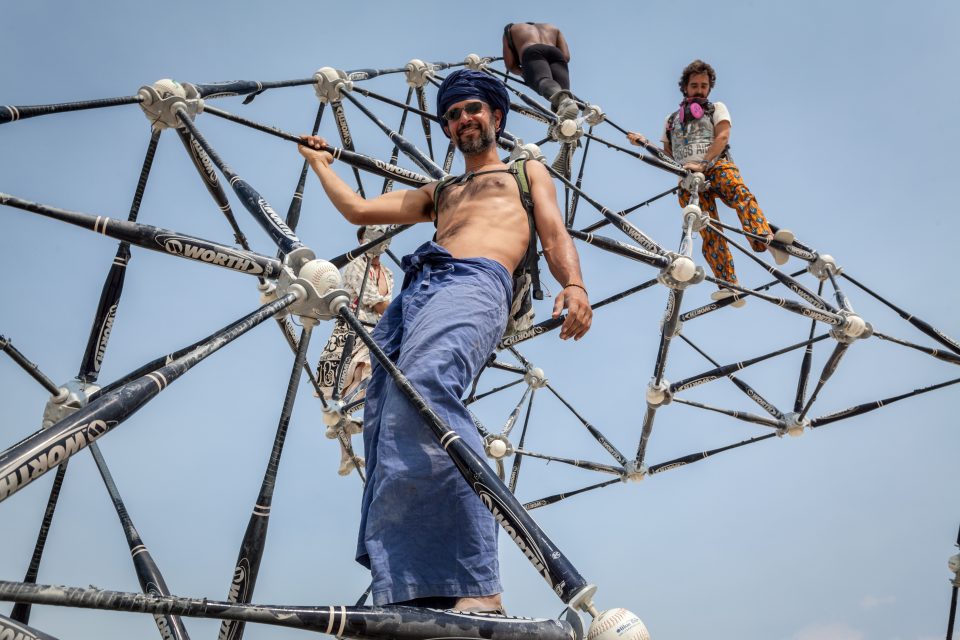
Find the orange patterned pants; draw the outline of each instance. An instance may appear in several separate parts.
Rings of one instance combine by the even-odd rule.
[[[717,196],[730,208],[736,211],[744,230],[761,236],[770,234],[771,230],[756,199],[744,183],[736,165],[730,161],[720,159],[704,173],[711,185],[709,189],[700,194],[700,208],[714,220],[719,221],[716,203]],[[708,228],[700,230],[703,239],[702,254],[711,268],[715,277],[734,283],[738,283],[732,255],[725,238]],[[687,206],[691,194],[681,189],[678,193],[681,206]],[[757,252],[764,252],[768,246],[750,238],[751,247]]]

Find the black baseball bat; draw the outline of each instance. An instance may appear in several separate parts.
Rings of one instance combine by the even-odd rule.
[[[432,160],[434,157],[434,152],[432,142],[432,134],[431,119],[440,123],[440,117],[428,113],[428,106],[426,100],[426,94],[423,87],[417,87],[415,92],[421,113],[421,124],[428,149],[428,152]]]
[[[806,416],[823,387],[836,371],[840,362],[847,351],[850,345],[847,343],[838,342],[825,363],[815,388],[797,418],[797,422],[802,422]]]
[[[356,98],[348,92],[341,94],[348,99],[370,119],[377,127],[381,129],[394,144],[415,163],[434,178],[439,180],[447,174],[427,156],[399,134],[391,129],[377,117],[364,105]]]
[[[662,255],[609,238],[568,228],[568,234],[577,239],[606,251],[641,262],[657,268],[663,268],[669,265],[669,259]]]
[[[64,461],[57,469],[42,519],[34,549],[23,582],[28,583],[36,583],[40,565],[61,490],[66,471],[69,463]],[[11,619],[25,624],[29,622],[32,606],[28,603],[16,603],[11,611]]]
[[[597,462],[553,456],[519,448],[516,450],[525,456],[545,460],[549,462],[557,462],[578,468],[621,476],[623,472],[623,468]]]
[[[58,640],[55,637],[28,626],[13,619],[0,615],[0,638],[7,640]]]
[[[797,386],[794,403],[794,412],[800,412],[805,402],[805,397],[813,355],[813,344],[809,343],[805,349],[798,378]],[[816,329],[816,322],[814,319],[811,323],[808,339],[812,339]],[[823,290],[823,281],[820,281],[818,288],[818,295],[821,295]]]
[[[269,89],[296,86],[311,85],[315,83],[315,78],[308,78],[280,81],[268,81],[264,82],[243,80],[206,83],[188,83],[196,89],[199,97],[205,99],[210,99],[252,94],[258,94]]]
[[[822,426],[839,420],[864,414],[901,400],[949,386],[960,383],[960,377],[940,383],[919,388],[909,392],[875,401],[861,404],[820,417],[811,419],[811,428]]]
[[[399,146],[395,144],[391,152],[389,163],[395,166],[398,162],[399,156]],[[385,194],[393,190],[394,182],[385,177],[381,190],[381,194]],[[402,113],[398,133],[403,136],[407,118],[408,112],[405,108]],[[413,95],[414,89],[409,87],[407,92],[406,101],[408,107]],[[425,120],[427,129],[429,130],[429,122]],[[431,160],[433,156],[432,146],[430,152]]]
[[[818,342],[827,338],[830,334],[823,334],[810,340],[805,340],[760,356],[727,365],[716,367],[700,374],[683,379],[670,385],[670,392],[675,393],[686,390],[713,380],[726,376],[730,373],[741,370],[752,365],[805,346],[810,343]]]
[[[759,265],[785,286],[811,305],[819,310],[823,310],[838,314],[838,309],[822,298],[805,287],[795,279],[780,270],[757,257],[754,253],[734,240],[722,234],[712,219],[706,223],[731,244]]]
[[[348,149],[333,147],[328,145],[320,148],[347,164],[382,177],[389,178],[412,187],[418,187],[433,181],[432,179],[412,171],[395,166],[378,159],[354,152]],[[299,145],[303,143],[302,137],[291,134],[275,128],[259,124],[210,106],[205,106],[204,112],[221,117],[295,143]]]
[[[579,195],[596,209],[616,227],[648,251],[662,256],[667,252],[638,228],[619,214],[610,210],[586,194],[550,165],[544,164],[549,173],[559,180],[567,187]]]
[[[333,112],[334,118],[343,148],[351,152],[355,151],[352,135],[350,131],[348,122],[343,108],[342,101],[331,101],[330,105]],[[357,167],[353,167],[353,171],[357,184],[357,191],[362,198],[365,198],[365,192],[359,172]]]
[[[222,187],[210,158],[194,136],[182,128],[177,128],[176,131],[183,145],[187,151],[204,184],[233,231],[236,242],[243,250],[251,251],[247,238],[239,226],[233,213],[232,208]]]
[[[78,379],[87,383],[92,383],[98,379],[104,355],[118,308],[123,289],[127,266],[131,258],[129,242],[121,242],[104,282],[78,375]],[[135,223],[137,218],[159,140],[161,130],[152,130],[150,139],[128,216],[128,222]]]
[[[217,266],[242,273],[267,278],[277,278],[282,268],[279,260],[251,252],[236,249],[207,240],[145,224],[116,220],[103,216],[96,216],[27,201],[4,193],[0,193],[0,203],[58,220],[151,250]]]
[[[59,395],[61,391],[60,387],[53,382],[52,379],[42,372],[37,364],[31,361],[13,345],[10,339],[0,335],[0,351],[7,353],[10,358],[45,389],[52,395]]]
[[[213,335],[193,351],[108,393],[100,395],[84,407],[45,430],[39,431],[0,453],[0,501],[4,500],[66,460],[119,425],[187,371],[227,344],[295,302],[296,296],[291,293],[263,306]]]
[[[793,313],[834,326],[842,326],[846,320],[835,312],[805,306],[793,300],[789,300],[768,295],[761,293],[757,290],[749,289],[733,283],[710,276],[706,276],[705,281],[716,284],[721,287],[744,293],[773,304]]]
[[[532,406],[537,389],[532,389],[526,409],[524,424],[521,431],[521,435],[517,445],[517,449],[515,452],[514,459],[509,477],[508,487],[511,493],[516,493],[516,488],[523,457],[518,451],[523,449],[532,413]],[[498,463],[502,464],[502,460],[498,460]]]
[[[414,107],[407,103],[401,102],[382,95],[361,87],[354,87],[351,91],[356,92],[362,95],[385,103],[403,110],[404,114],[412,113],[418,115],[429,123],[430,121],[442,123],[442,119],[438,116],[429,111],[425,101],[426,100],[425,91],[423,101],[418,101],[418,107]],[[408,93],[411,93],[415,90],[411,87]]]
[[[144,593],[160,596],[171,595],[159,569],[135,527],[97,444],[93,441],[89,448],[113,503],[124,532],[138,580]],[[163,640],[189,640],[189,636],[179,616],[168,614],[158,614],[154,618]]]
[[[777,436],[776,432],[767,434],[729,445],[701,452],[686,455],[666,462],[653,465],[647,471],[648,475],[652,475],[687,465],[704,459],[716,454]]]
[[[598,141],[609,148],[614,149],[639,160],[647,164],[682,178],[690,174],[690,171],[684,169],[673,160],[664,154],[654,146],[647,144],[655,150],[655,156],[646,155],[621,146],[597,136],[590,134],[584,134],[587,136]]]
[[[654,384],[659,385],[662,380],[672,339],[676,333],[679,320],[679,314],[684,292],[682,289],[674,289],[669,289],[667,304],[663,315],[664,319],[653,373]]]
[[[130,96],[45,105],[23,105],[19,106],[7,105],[0,105],[0,124],[6,123],[43,115],[73,111],[141,103],[143,99],[140,95]]]
[[[304,158],[302,165],[300,176],[288,209],[286,219],[286,224],[291,230],[296,231],[299,222],[302,204],[303,194],[309,169],[309,162]],[[320,103],[311,132],[312,135],[316,135],[319,129],[326,105],[326,103]]]
[[[960,364],[960,356],[939,350],[915,344],[908,341],[883,334],[879,332],[874,332],[873,336],[879,339],[895,343],[924,353],[940,360],[956,364]]]
[[[253,594],[265,547],[273,496],[279,465],[303,367],[306,361],[306,355],[312,331],[312,324],[305,324],[298,343],[298,347],[289,379],[275,437],[261,486],[241,544],[228,597],[230,603],[250,603]],[[244,630],[244,623],[240,621],[223,621],[217,640],[241,640]]]
[[[621,478],[608,480],[576,490],[557,494],[536,500],[528,502],[523,505],[527,511],[550,505],[570,497],[592,490],[601,488],[622,482]]]
[[[563,397],[548,383],[545,386],[581,423],[588,431],[591,435],[621,466],[625,466],[628,461],[624,455],[592,424],[584,417]]]
[[[680,316],[681,322],[685,322],[712,312],[729,305],[734,301],[732,296],[721,301],[715,301],[688,311]],[[780,283],[778,280],[774,280],[751,290],[754,293],[767,290]],[[791,274],[792,277],[796,277],[806,272],[805,268]]]
[[[176,113],[180,122],[195,139],[224,176],[243,205],[276,244],[282,252],[287,253],[303,246],[296,234],[291,230],[263,197],[248,183],[241,178],[226,164],[203,136],[185,111],[181,110]]]
[[[527,513],[509,490],[480,456],[476,453],[431,409],[405,376],[366,331],[354,314],[344,304],[337,314],[345,320],[363,341],[400,390],[415,407],[478,497],[562,601],[568,603],[583,595],[590,586],[565,556]]]
[[[773,428],[779,428],[783,425],[777,421],[763,416],[741,411],[725,409],[693,401],[683,399],[678,397],[673,399],[673,401],[690,406],[710,411],[719,413],[747,422]]]
[[[647,206],[660,199],[668,195],[676,193],[680,187],[672,187],[672,188],[658,194],[642,202],[632,206],[619,212],[622,217],[633,211],[642,207]],[[609,220],[603,219],[579,230],[584,233],[591,233],[602,227],[610,224]]]
[[[59,606],[156,614],[171,614],[201,618],[236,620],[306,630],[358,640],[578,640],[570,623],[561,620],[517,618],[484,614],[472,614],[417,607],[394,606],[378,607],[351,607],[339,605],[317,606],[290,606],[237,604],[200,598],[161,596],[87,588],[28,584],[0,581],[0,600],[29,602]]]
[[[960,343],[937,329],[925,321],[910,314],[899,307],[888,301],[846,273],[840,275],[890,308],[920,331],[948,348],[955,353],[960,354]]]
[[[741,391],[765,410],[777,420],[783,419],[784,415],[779,409],[760,395],[755,389],[745,382],[731,373],[726,375]],[[721,364],[712,358],[685,336],[682,333],[678,336],[691,347],[699,353],[713,365],[719,367]],[[807,344],[807,350],[811,349],[812,344]]]

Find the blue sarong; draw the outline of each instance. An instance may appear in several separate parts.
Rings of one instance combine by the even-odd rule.
[[[363,433],[367,475],[362,502],[356,561],[372,570],[374,605],[435,596],[454,597],[491,595],[500,591],[496,522],[461,475],[428,426],[374,358],[365,408]],[[512,279],[504,266],[487,258],[454,259],[443,247],[429,241],[401,261],[405,276],[402,292],[389,306],[372,335],[435,412],[479,454],[483,454],[482,441],[461,398],[503,334],[512,295]]]

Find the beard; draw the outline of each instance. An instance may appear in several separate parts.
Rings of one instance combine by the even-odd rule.
[[[491,122],[484,122],[479,125],[479,135],[470,140],[464,140],[458,136],[456,143],[458,149],[465,155],[475,155],[485,151],[495,142],[495,132]]]

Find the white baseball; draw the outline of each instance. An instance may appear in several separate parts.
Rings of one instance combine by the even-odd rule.
[[[502,440],[496,439],[490,442],[489,449],[490,455],[495,458],[498,459],[502,458],[506,455],[507,449],[506,443]]]
[[[586,640],[649,640],[649,634],[644,624],[638,616],[628,610],[621,608],[614,608],[603,612],[590,624]]]
[[[311,283],[314,287],[319,295],[323,295],[332,289],[339,287],[341,283],[341,277],[338,269],[330,262],[323,260],[316,259],[308,262],[302,267],[299,273],[299,277]]]

